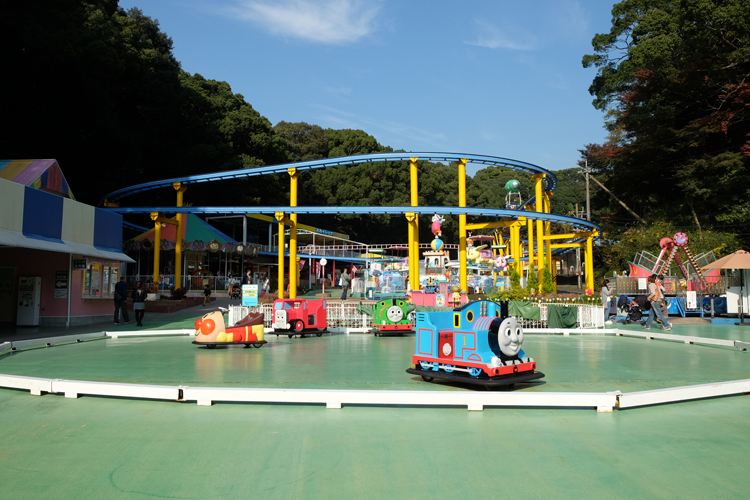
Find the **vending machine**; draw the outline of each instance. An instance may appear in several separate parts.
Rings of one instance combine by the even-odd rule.
[[[38,326],[40,322],[41,288],[41,277],[20,277],[19,280],[17,317],[17,325],[22,326]]]

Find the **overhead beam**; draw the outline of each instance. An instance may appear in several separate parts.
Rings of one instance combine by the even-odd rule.
[[[344,214],[404,214],[409,211],[418,214],[465,215],[483,217],[523,219],[529,216],[529,212],[524,211],[521,216],[517,210],[473,207],[417,206],[419,207],[401,206],[302,206],[293,208],[296,214],[325,214],[329,215]],[[170,213],[219,214],[273,214],[281,209],[289,211],[288,207],[265,206],[245,207],[219,207],[215,206],[203,207],[168,207],[119,207],[101,208],[104,210],[122,214],[137,214],[157,212]],[[573,226],[578,228],[599,231],[600,227],[595,223],[574,217],[555,214],[535,213],[534,218]]]

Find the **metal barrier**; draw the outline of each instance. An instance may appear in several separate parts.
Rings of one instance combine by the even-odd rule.
[[[548,306],[552,305],[577,308],[577,329],[604,328],[604,306],[581,304],[566,305],[559,303],[538,303],[541,310],[541,320],[532,320],[524,318],[519,318],[522,328],[547,329]],[[356,308],[359,302],[349,301],[344,302],[336,301],[328,301],[326,305],[328,327],[338,329],[369,329],[371,320],[370,316],[357,312]],[[250,313],[264,312],[264,327],[272,329],[273,317],[273,303],[267,303],[256,306],[237,306],[229,304],[228,326],[231,327]],[[372,301],[363,301],[364,304],[372,304]]]
[[[519,322],[524,329],[549,329],[548,322],[548,306],[552,305],[566,307],[573,307],[577,308],[577,323],[575,329],[582,329],[601,328],[605,327],[604,310],[603,306],[583,304],[567,304],[556,302],[542,302],[537,304],[540,309],[541,320],[535,320],[524,318],[519,318]]]

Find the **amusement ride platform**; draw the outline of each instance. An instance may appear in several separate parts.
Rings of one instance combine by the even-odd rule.
[[[0,389],[2,483],[9,498],[49,497],[112,498],[282,498],[481,497],[498,494],[532,498],[576,498],[606,495],[611,498],[744,497],[745,484],[738,480],[750,455],[750,399],[741,395],[615,410],[611,413],[564,407],[487,407],[481,413],[444,405],[347,405],[336,411],[319,404],[217,403],[212,407],[197,407],[194,402],[88,396],[73,401],[55,393],[36,397],[23,390]],[[429,383],[407,373],[414,336],[381,338],[370,335],[327,334],[320,338],[273,339],[261,349],[225,348],[210,350],[192,345],[190,336],[117,338],[21,349],[0,355],[0,372],[14,375],[136,384],[374,391],[416,391],[458,394],[476,392],[456,385]],[[540,382],[516,386],[511,393],[640,391],[747,378],[750,353],[733,348],[607,335],[573,335],[527,334],[524,346],[547,376]],[[750,341],[750,334],[740,327],[676,325],[675,335]],[[204,307],[152,322],[156,328],[189,329]],[[619,326],[621,332],[643,333],[637,326]]]

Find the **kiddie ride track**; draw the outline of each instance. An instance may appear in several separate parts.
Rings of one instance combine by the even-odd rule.
[[[290,168],[300,171],[324,168],[335,166],[352,166],[362,163],[369,163],[385,161],[408,161],[416,158],[422,161],[445,162],[460,162],[478,164],[490,166],[500,166],[523,171],[533,174],[545,174],[550,183],[548,191],[553,191],[556,187],[556,176],[544,168],[524,162],[504,158],[480,155],[433,152],[413,153],[384,153],[349,156],[244,169],[233,170],[168,179],[139,184],[115,191],[107,195],[100,200],[99,207],[108,202],[116,202],[128,196],[152,190],[163,188],[172,188],[176,182],[184,185],[225,180],[239,179],[256,176],[283,173],[288,173]],[[582,227],[596,227],[590,224]]]
[[[557,181],[553,173],[541,167],[521,161],[489,156],[452,153],[421,152],[417,153],[387,153],[351,156],[179,177],[140,184],[114,191],[99,201],[106,209],[122,214],[138,214],[149,213],[158,226],[162,223],[176,223],[159,214],[178,214],[176,225],[181,224],[181,214],[273,214],[276,223],[290,225],[289,262],[296,262],[296,241],[297,215],[305,214],[404,214],[408,222],[409,233],[410,281],[417,282],[419,277],[418,228],[418,214],[459,215],[459,257],[461,273],[461,289],[466,291],[466,251],[467,229],[509,227],[511,231],[511,254],[517,271],[522,272],[521,261],[520,227],[529,222],[529,253],[540,271],[546,264],[552,272],[550,248],[569,247],[583,248],[586,253],[587,268],[585,273],[587,288],[593,288],[592,240],[599,235],[599,226],[583,219],[549,213],[549,196],[556,187]],[[363,162],[408,161],[411,172],[411,206],[297,206],[297,181],[300,171],[337,166],[353,166]],[[182,195],[189,185],[207,182],[223,181],[285,172],[290,175],[290,203],[288,207],[270,206],[182,207]],[[466,167],[468,163],[492,166],[500,166],[530,173],[535,183],[535,210],[466,207]],[[455,162],[458,167],[458,207],[418,206],[417,163],[417,161]],[[128,196],[162,188],[177,190],[177,207],[120,207],[119,202]],[[562,235],[549,235],[549,226],[551,222],[572,226],[576,232]],[[499,218],[500,222],[467,224],[465,218],[469,216]],[[290,299],[296,296],[296,273],[290,273]],[[284,252],[280,244],[279,265],[280,276],[284,271]],[[568,243],[554,244],[553,239],[568,240]],[[536,238],[532,237],[533,220],[536,224]],[[158,253],[155,252],[155,271],[158,267]],[[177,259],[176,280],[180,274],[179,263]]]

